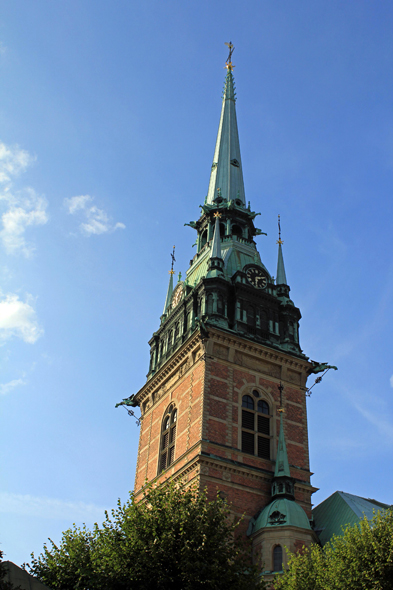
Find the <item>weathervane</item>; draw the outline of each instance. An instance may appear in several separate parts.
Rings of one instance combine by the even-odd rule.
[[[235,66],[233,65],[231,60],[234,49],[232,42],[227,43],[226,41],[225,44],[226,45],[227,45],[229,49],[229,53],[228,57],[226,61],[226,66],[225,66],[228,70],[232,70]]]
[[[175,246],[173,246],[173,252],[171,254],[172,261],[171,265],[171,269],[168,273],[172,275],[175,274],[173,268],[174,268],[174,264],[176,260],[175,257]]]
[[[281,230],[280,219],[280,215],[278,215],[278,226],[279,234],[279,238],[276,243],[280,245],[282,245],[284,243],[281,239]]]
[[[280,392],[280,406],[278,410],[279,413],[283,413],[285,411],[282,406],[282,393],[284,389],[284,387],[280,380],[280,386],[279,384],[278,388]]]

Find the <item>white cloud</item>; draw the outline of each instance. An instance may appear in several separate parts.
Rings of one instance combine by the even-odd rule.
[[[125,229],[126,225],[118,221],[115,225],[105,211],[92,204],[93,198],[89,195],[82,195],[64,199],[64,203],[68,210],[68,213],[73,215],[78,212],[83,215],[85,221],[81,223],[79,227],[81,232],[86,236],[97,235],[114,231],[118,229]]]
[[[25,170],[35,159],[25,150],[19,148],[19,146],[10,147],[0,141],[0,183],[10,183],[12,178]]]
[[[46,211],[47,205],[47,201],[41,196],[37,195],[33,189],[25,189],[24,197],[7,194],[8,208],[3,214],[1,218],[3,228],[0,232],[0,238],[7,253],[12,254],[22,253],[25,257],[30,257],[34,251],[34,247],[26,242],[25,237],[25,232],[27,227],[35,225],[42,225],[48,222],[48,216]]]
[[[21,516],[32,516],[42,518],[68,520],[72,522],[79,521],[91,523],[98,521],[103,521],[105,508],[94,505],[81,502],[76,502],[44,497],[37,497],[29,495],[16,494],[4,492],[0,492],[0,512],[11,513]]]
[[[32,305],[33,301],[32,296],[28,294],[25,302],[21,301],[17,294],[8,294],[6,295],[1,295],[0,304],[0,340],[5,341],[13,337],[21,338],[24,342],[34,344],[43,333],[43,329],[39,325],[36,317],[36,313]]]
[[[0,395],[5,395],[11,392],[14,388],[27,384],[25,383],[27,382],[22,379],[16,379],[4,384],[0,384]]]
[[[26,242],[25,237],[26,229],[30,226],[43,225],[48,221],[47,208],[47,201],[30,187],[14,193],[12,189],[12,180],[27,168],[35,159],[26,151],[21,149],[17,146],[11,148],[0,141],[0,200],[5,206],[5,210],[1,216],[2,228],[0,232],[0,240],[8,254],[15,254],[20,253],[27,257],[33,253],[34,247]]]

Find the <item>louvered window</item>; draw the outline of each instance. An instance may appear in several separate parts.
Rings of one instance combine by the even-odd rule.
[[[173,403],[171,404],[165,413],[162,425],[159,465],[158,470],[159,473],[163,471],[173,463],[175,456],[175,444],[177,420],[177,411]]]
[[[249,454],[254,455],[254,434],[244,431],[242,431],[242,451]]]
[[[243,452],[267,459],[270,459],[270,413],[269,406],[265,400],[257,399],[260,395],[257,390],[253,390],[251,395],[244,395],[242,399],[242,437],[241,446]]]

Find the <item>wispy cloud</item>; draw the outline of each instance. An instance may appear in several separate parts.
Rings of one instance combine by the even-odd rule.
[[[370,424],[374,426],[382,437],[389,442],[393,443],[393,425],[386,417],[382,416],[380,412],[378,413],[374,413],[359,404],[355,402],[354,405],[358,411]]]
[[[26,384],[26,380],[19,378],[21,379],[16,379],[4,384],[0,384],[0,395],[6,395],[12,391],[14,389],[18,387]]]
[[[21,149],[17,146],[11,148],[0,141],[0,203],[5,209],[1,216],[2,228],[0,232],[0,240],[8,254],[22,254],[27,257],[31,256],[34,250],[33,246],[26,242],[25,235],[26,229],[30,226],[43,225],[48,221],[47,208],[47,202],[45,198],[37,194],[35,190],[27,187],[20,191],[13,191],[12,181],[24,171],[35,159],[25,150]]]
[[[42,518],[68,520],[71,522],[80,521],[90,523],[103,520],[105,508],[96,505],[44,497],[0,492],[0,512],[11,513],[21,516],[32,516]]]
[[[353,351],[363,345],[364,342],[370,342],[372,338],[376,336],[385,326],[387,310],[390,308],[393,298],[393,266],[391,266],[384,280],[384,287],[377,303],[374,307],[373,313],[370,314],[366,322],[361,323],[360,327],[358,328],[344,340],[338,340],[337,346],[332,355],[336,362],[341,358],[349,356]]]
[[[118,229],[125,229],[126,226],[120,222],[114,223],[105,211],[92,204],[94,199],[89,195],[82,195],[64,199],[64,203],[70,215],[78,214],[82,216],[84,220],[79,226],[80,232],[87,236],[96,235],[113,232]]]
[[[43,329],[39,326],[33,305],[34,301],[33,297],[29,294],[26,295],[26,301],[21,301],[18,295],[14,294],[10,294],[4,295],[0,294],[0,341],[5,341],[13,337],[21,338],[24,342],[32,344],[36,342],[39,337],[43,334]]]
[[[390,378],[390,384],[393,389],[393,374]]]

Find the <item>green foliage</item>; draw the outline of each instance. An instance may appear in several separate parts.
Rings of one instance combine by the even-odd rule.
[[[289,555],[289,569],[275,583],[275,590],[392,590],[393,586],[393,512],[390,510],[383,513],[378,512],[370,522],[366,517],[357,526],[347,527],[342,536],[334,536],[331,542],[325,545],[323,549],[315,545],[301,554]]]
[[[36,559],[32,553],[31,573],[36,576],[54,590],[82,589],[87,590],[126,590],[130,589],[145,590],[217,590],[262,588],[256,568],[249,564],[250,548],[244,546],[234,533],[238,524],[232,522],[228,505],[218,497],[212,502],[207,502],[206,493],[199,493],[193,488],[184,489],[170,483],[164,486],[148,488],[144,500],[136,503],[132,494],[129,501],[123,506],[119,500],[117,508],[105,520],[102,526],[95,525],[93,532],[75,527],[65,532],[58,548],[51,540],[50,550],[44,545],[44,552]]]

